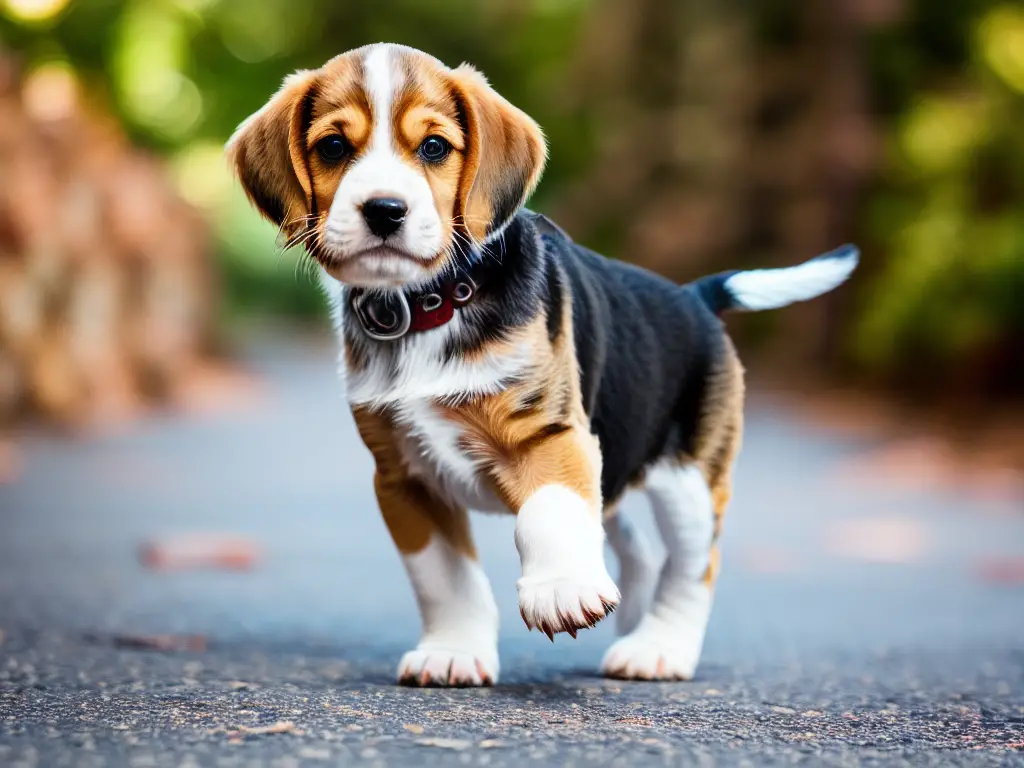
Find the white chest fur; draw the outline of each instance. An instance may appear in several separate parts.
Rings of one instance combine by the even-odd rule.
[[[459,446],[461,431],[458,425],[443,415],[434,403],[439,400],[458,401],[469,396],[495,393],[524,372],[530,362],[529,348],[496,356],[485,355],[473,362],[445,359],[444,349],[448,338],[459,331],[457,317],[444,327],[403,339],[401,355],[372,355],[360,371],[348,371],[343,354],[339,368],[345,382],[347,398],[352,405],[389,406],[395,412],[398,424],[407,434],[402,446],[403,454],[412,474],[420,478],[443,498],[453,504],[478,511],[504,511],[504,506],[490,489],[477,462]],[[344,346],[344,291],[340,284],[322,272],[321,284],[332,310],[332,318],[339,343]]]
[[[447,352],[450,341],[462,333],[460,318],[457,314],[448,324],[424,333],[412,334],[383,346],[369,346],[362,366],[357,370],[349,370],[342,355],[340,372],[345,382],[347,399],[352,404],[374,407],[410,403],[429,398],[456,401],[471,396],[497,393],[524,371],[531,359],[529,345],[481,355],[473,361],[450,357]],[[345,288],[321,269],[320,282],[331,309],[332,320],[340,345],[345,345]]]
[[[398,425],[407,431],[402,447],[403,457],[408,465],[410,474],[421,479],[445,500],[457,506],[482,511],[503,511],[504,507],[491,490],[476,460],[460,446],[461,429],[458,424],[445,417],[431,401],[424,399],[409,399],[396,404],[395,411]]]

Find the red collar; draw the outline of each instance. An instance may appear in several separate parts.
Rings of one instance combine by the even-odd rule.
[[[372,338],[383,341],[399,339],[409,333],[426,331],[446,324],[452,320],[456,309],[463,307],[475,298],[479,285],[465,272],[460,271],[455,277],[421,290],[402,292],[381,292],[351,289],[351,306],[363,329]]]

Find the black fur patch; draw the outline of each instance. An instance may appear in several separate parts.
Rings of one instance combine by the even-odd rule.
[[[721,323],[697,291],[622,262],[607,259],[553,233],[544,232],[545,255],[557,268],[555,275],[545,270],[545,282],[558,278],[568,285],[572,298],[574,340],[580,372],[583,403],[600,442],[603,457],[602,494],[605,499],[617,499],[629,485],[641,477],[645,468],[662,457],[692,451],[703,411],[708,373],[725,355],[724,332]],[[514,226],[528,227],[530,222],[521,214]],[[530,263],[531,259],[516,258],[509,262]],[[530,240],[522,234],[517,242],[524,244]]]
[[[545,289],[545,254],[535,246],[536,232],[521,225],[521,220],[517,218],[495,242],[489,243],[477,258],[474,274],[479,276],[480,288],[474,301],[461,310],[466,318],[464,333],[449,342],[445,350],[445,360],[453,360],[470,350],[476,350],[489,343],[506,337],[509,330],[527,325],[537,314]]]
[[[691,289],[695,291],[709,308],[717,314],[736,308],[736,301],[726,288],[726,282],[739,271],[734,270],[705,277],[691,284]]]
[[[558,269],[556,260],[552,258],[545,258],[547,291],[544,296],[544,303],[548,336],[550,341],[554,342],[561,334],[564,314],[562,277]],[[548,239],[542,236],[546,252]]]

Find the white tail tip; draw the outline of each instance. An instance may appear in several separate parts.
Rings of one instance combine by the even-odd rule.
[[[727,279],[723,287],[733,297],[735,310],[757,311],[779,308],[795,302],[809,300],[835,289],[851,275],[859,262],[859,251],[854,245],[846,245],[796,266],[787,268],[750,270],[738,272]]]

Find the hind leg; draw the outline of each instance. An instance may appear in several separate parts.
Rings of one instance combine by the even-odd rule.
[[[653,603],[634,630],[614,643],[603,658],[602,671],[608,676],[632,679],[691,679],[698,663],[712,604],[713,543],[715,520],[711,491],[702,469],[695,463],[680,464],[674,462],[657,465],[647,473],[645,488],[650,497],[657,526],[666,546],[667,557],[660,573]]]
[[[606,515],[604,522],[606,538],[619,563],[618,585],[621,595],[621,602],[616,614],[616,628],[619,635],[624,635],[632,631],[649,610],[657,584],[661,563],[649,540],[635,524],[621,513],[614,512]]]
[[[636,628],[613,644],[602,661],[602,671],[608,676],[634,679],[691,679],[701,654],[719,563],[717,543],[725,508],[730,496],[732,467],[740,447],[742,431],[743,372],[732,345],[726,340],[721,358],[708,377],[701,418],[694,437],[695,455],[660,461],[645,474],[645,489],[649,496],[657,525],[668,554],[660,573],[653,603]]]

